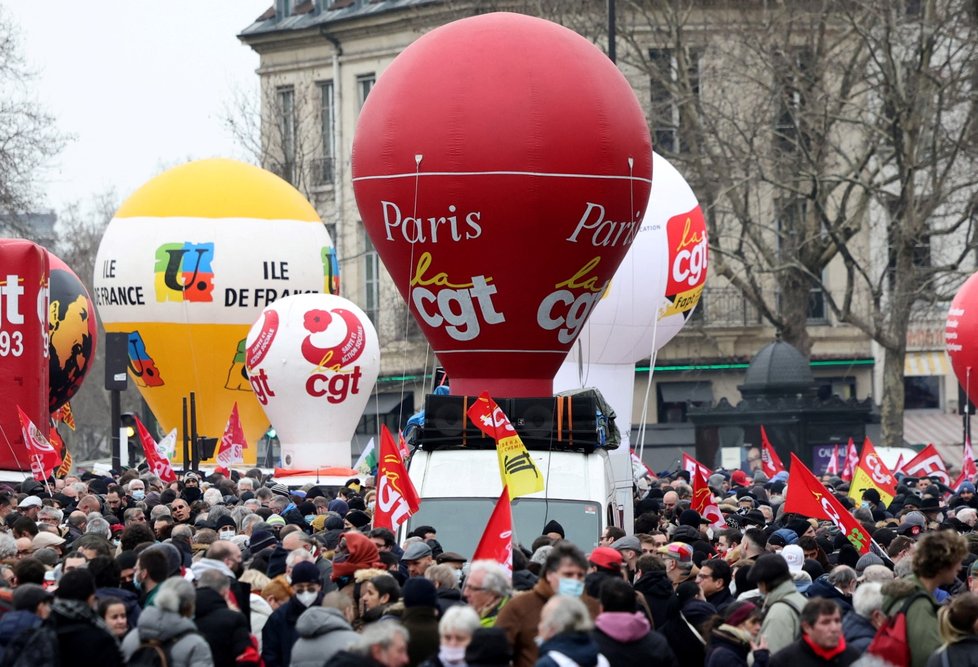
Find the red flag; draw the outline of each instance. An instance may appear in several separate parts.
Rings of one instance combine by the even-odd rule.
[[[27,448],[31,468],[34,478],[38,481],[44,481],[49,477],[54,469],[61,465],[62,459],[60,455],[18,405],[17,407],[18,415],[21,426],[24,441]]]
[[[963,451],[962,474],[965,475],[966,479],[973,479],[978,473],[978,467],[976,469],[975,458],[970,439],[970,434],[965,439]]]
[[[410,451],[402,432],[399,431],[398,438],[398,447],[402,460],[408,459],[410,455]]]
[[[159,452],[156,442],[138,417],[134,416],[137,431],[143,450],[146,461],[151,471],[155,474],[165,483],[169,484],[177,479],[169,460]]]
[[[495,561],[505,566],[512,574],[512,515],[508,488],[504,486],[501,494],[489,519],[484,532],[474,553],[472,561],[487,559]]]
[[[785,470],[783,464],[773,446],[767,436],[764,426],[760,425],[760,430],[762,445],[762,450],[761,454],[762,460],[762,470],[769,478],[780,472]]]
[[[214,469],[224,475],[230,475],[230,465],[243,462],[243,450],[248,447],[239,416],[237,403],[235,401],[224,432],[216,458],[218,466]]]
[[[889,506],[895,494],[896,480],[892,473],[879,456],[868,437],[864,441],[861,457],[853,475],[853,479],[850,485],[849,496],[858,503],[862,496],[862,491],[868,488],[874,488],[879,492],[882,502],[885,506]]]
[[[903,469],[905,464],[902,452],[899,456],[893,471],[894,474],[904,472]]]
[[[924,477],[937,476],[946,485],[950,485],[951,480],[944,462],[937,449],[933,444],[929,444],[923,449],[910,461],[904,464],[903,469],[904,473],[911,477]]]
[[[825,470],[825,474],[830,475],[836,476],[839,474],[838,459],[838,445],[834,445],[832,454],[829,462]]]
[[[420,503],[417,492],[407,473],[405,466],[394,440],[386,425],[381,425],[380,446],[378,465],[376,504],[373,519],[373,528],[386,528],[393,531],[418,510]]]
[[[682,459],[682,468],[689,473],[691,481],[695,479],[698,470],[707,480],[712,475],[712,471],[694,458],[683,452]]]
[[[708,480],[698,469],[693,481],[693,495],[691,504],[691,508],[695,510],[703,517],[711,521],[711,525],[715,528],[726,527],[726,521],[722,513],[713,499],[712,492],[708,485]]]
[[[863,527],[838,499],[829,492],[796,456],[791,454],[791,476],[784,505],[784,512],[797,513],[808,517],[829,519],[847,537],[861,555],[870,552],[870,538]]]
[[[850,436],[848,442],[845,460],[841,476],[843,481],[851,481],[857,464],[859,460],[859,455],[853,440]]]

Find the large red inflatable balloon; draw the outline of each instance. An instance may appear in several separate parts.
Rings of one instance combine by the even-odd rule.
[[[582,36],[551,22],[521,15],[498,12],[458,21],[430,32],[403,51],[378,80],[362,110],[354,137],[352,167],[357,203],[367,231],[398,288],[447,371],[454,394],[477,394],[487,390],[498,396],[551,396],[553,376],[639,230],[650,192],[652,169],[651,142],[644,113],[629,84],[608,58]]]
[[[88,291],[78,277],[68,265],[48,250],[50,270],[49,330],[50,334],[49,349],[49,409],[53,412],[70,400],[80,387],[95,357],[97,337],[97,329],[94,305]]]
[[[975,403],[978,389],[978,329],[978,273],[974,273],[960,288],[951,303],[946,323],[945,336],[946,348],[954,371],[960,384],[971,401]]]

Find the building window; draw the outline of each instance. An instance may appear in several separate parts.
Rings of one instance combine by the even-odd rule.
[[[277,165],[273,165],[273,171],[290,183],[295,184],[296,132],[295,103],[295,95],[293,86],[279,87],[276,91],[276,100],[278,121],[277,126],[281,160]]]
[[[649,49],[651,77],[650,83],[651,95],[651,108],[653,131],[653,145],[656,151],[667,154],[689,151],[687,131],[688,121],[683,120],[683,103],[692,103],[700,94],[700,64],[703,51],[694,49],[686,49],[679,58],[676,51],[672,49]]]
[[[904,387],[905,391],[904,404],[904,409],[937,409],[941,408],[940,391],[941,376],[910,376],[904,378]]]
[[[856,379],[851,376],[845,376],[841,377],[817,377],[815,380],[817,387],[817,395],[820,400],[827,400],[835,396],[843,400],[856,398]]]
[[[362,107],[366,100],[376,81],[376,76],[373,72],[368,74],[360,75],[357,76],[358,106],[358,110]]]
[[[658,423],[680,423],[687,422],[687,411],[689,406],[708,406],[712,404],[713,398],[711,382],[706,381],[702,382],[660,382],[656,384]]]
[[[380,286],[380,263],[379,256],[369,237],[364,231],[363,235],[364,241],[364,287],[365,291],[364,300],[365,307],[364,311],[376,328],[379,328]]]
[[[336,135],[336,115],[334,85],[332,81],[326,81],[318,84],[320,95],[321,157],[314,160],[311,172],[314,185],[333,184],[335,179]]]
[[[811,87],[812,55],[807,49],[796,49],[787,54],[783,53],[775,57],[776,68],[775,73],[775,81],[778,104],[774,122],[774,133],[775,147],[781,154],[792,154],[797,152],[799,148],[810,144],[810,135],[806,128],[806,123],[803,113],[806,105],[805,92]]]
[[[777,211],[777,249],[779,257],[787,262],[793,261],[798,257],[799,245],[798,237],[807,227],[807,221],[808,213],[806,200],[799,198],[790,198],[776,201]],[[810,288],[807,310],[807,321],[813,323],[823,323],[827,322],[825,295],[821,285],[817,283]]]

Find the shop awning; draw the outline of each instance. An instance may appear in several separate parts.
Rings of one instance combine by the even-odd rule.
[[[946,445],[954,445],[961,446],[963,439],[963,424],[961,415],[930,411],[907,410],[904,414],[904,441],[909,445],[920,445],[933,444],[939,447]]]
[[[944,351],[925,351],[921,352],[907,352],[905,357],[904,376],[940,376],[947,375],[951,370],[949,361]]]

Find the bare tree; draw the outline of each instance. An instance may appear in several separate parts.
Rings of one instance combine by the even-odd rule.
[[[23,58],[18,32],[11,20],[0,7],[0,211],[4,214],[0,219],[0,234],[23,234],[26,228],[21,219],[24,214],[35,210],[38,199],[36,184],[38,176],[49,159],[58,153],[66,140],[55,128],[54,118],[41,108],[33,97],[31,87],[35,75],[27,68]]]

